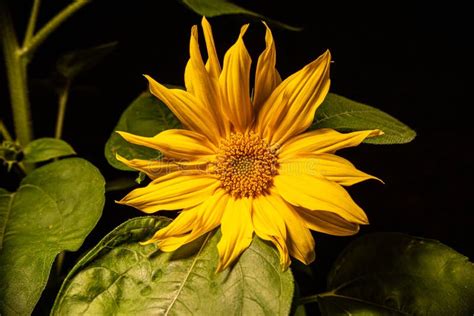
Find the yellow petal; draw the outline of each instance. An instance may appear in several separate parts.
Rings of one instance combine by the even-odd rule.
[[[164,228],[155,233],[153,237],[141,244],[158,243],[159,248],[163,251],[167,252],[174,251],[183,245],[196,239],[220,225],[221,219],[228,201],[228,196],[224,190],[218,189],[215,194],[199,205],[188,209],[183,210],[173,222]]]
[[[166,104],[170,110],[174,113],[179,120],[186,128],[204,135],[217,144],[219,132],[219,126],[217,126],[213,120],[208,119],[213,116],[209,109],[200,102],[195,96],[188,92],[180,89],[170,89],[160,84],[149,76],[145,75],[146,78],[149,82],[149,86],[150,92]]]
[[[285,269],[291,264],[286,243],[287,236],[285,223],[279,212],[278,208],[279,206],[271,196],[265,195],[267,196],[262,195],[252,201],[252,220],[255,233],[262,239],[270,241],[273,243],[279,252],[280,256],[280,265]]]
[[[208,59],[206,64],[206,68],[211,76],[217,79],[219,78],[221,71],[220,64],[217,55],[211,26],[205,17],[203,17],[201,25],[202,25],[204,35],[206,44]]]
[[[320,211],[313,211],[302,208],[296,208],[297,211],[301,219],[303,220],[306,227],[312,230],[328,234],[338,236],[347,236],[356,234],[359,230],[359,225],[351,222],[347,221],[338,215],[330,212]]]
[[[281,78],[275,67],[276,63],[276,50],[271,31],[267,24],[263,22],[266,28],[266,33],[265,37],[266,47],[258,59],[255,76],[255,84],[253,104],[256,112],[257,112],[274,90],[281,82]]]
[[[125,132],[117,132],[126,140],[131,143],[159,150],[168,158],[191,160],[201,159],[201,162],[212,159],[215,155],[217,149],[208,139],[201,134],[187,130],[169,129],[162,132],[153,137],[145,137],[132,134]]]
[[[223,216],[222,218],[221,227],[222,236],[217,246],[219,255],[219,263],[216,271],[221,271],[225,269],[235,261],[244,250],[248,248],[252,241],[253,233],[253,228],[251,216],[251,202],[246,198],[236,200],[232,198],[230,198]]]
[[[362,209],[355,203],[345,189],[336,183],[328,181],[322,177],[307,175],[303,174],[298,176],[292,175],[285,175],[281,174],[274,177],[274,184],[279,194],[288,202],[294,205],[308,209],[326,211],[335,213],[342,217],[348,221],[360,224],[367,224],[368,220],[366,215]]]
[[[219,186],[219,181],[214,177],[204,172],[194,171],[177,171],[158,178],[153,181],[147,186],[133,190],[117,203],[132,206],[146,213],[153,213],[162,210],[175,210],[192,207],[199,204],[211,196]]]
[[[272,144],[282,144],[293,136],[298,135],[309,127],[313,120],[315,112],[324,99],[329,89],[329,68],[331,57],[329,51],[327,51],[317,59],[286,79],[277,87],[266,101],[258,115],[257,126],[257,131],[265,137]]]
[[[190,46],[190,59],[185,70],[185,83],[187,91],[193,94],[202,107],[206,108],[211,115],[206,118],[212,126],[217,126],[219,131],[217,136],[225,136],[225,129],[222,118],[223,116],[221,112],[222,104],[218,79],[218,77],[211,76],[208,72],[203,62],[199,47],[197,26],[193,26],[191,31]],[[216,138],[216,142],[220,139]]]
[[[383,134],[380,130],[371,130],[359,131],[348,133],[340,133],[332,129],[327,128],[323,128],[304,133],[289,140],[280,147],[279,157],[283,159],[285,158],[296,157],[300,155],[308,154],[333,153],[340,149],[359,145],[365,138],[377,136]]]
[[[280,195],[274,190],[272,190],[271,195],[268,195],[268,200],[272,205],[274,211],[281,216],[286,225],[287,237],[287,246],[291,256],[304,263],[304,264],[308,264],[314,261],[315,257],[314,249],[315,243],[313,238],[308,228],[306,228],[303,221],[292,206],[284,201]]]
[[[249,87],[251,59],[243,41],[243,37],[249,25],[244,25],[236,42],[225,54],[223,69],[219,81],[224,99],[227,101],[226,114],[230,121],[239,132],[245,132],[247,128],[251,125],[253,118],[253,109],[251,105]]]
[[[370,179],[375,179],[381,181],[377,178],[361,171],[357,169],[347,160],[333,154],[316,154],[312,155],[303,156],[300,158],[293,158],[281,159],[279,162],[279,173],[281,174],[297,176],[303,174],[317,176],[322,176],[328,180],[335,182],[341,185],[348,186]]]
[[[156,179],[158,177],[168,173],[177,171],[186,170],[203,170],[203,171],[207,169],[208,161],[198,161],[185,162],[158,160],[150,160],[136,159],[128,160],[120,155],[116,154],[116,159],[124,164],[129,167],[143,172],[152,179]]]

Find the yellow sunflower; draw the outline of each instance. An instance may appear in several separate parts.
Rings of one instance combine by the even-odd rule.
[[[341,133],[331,129],[321,129],[305,132],[313,121],[316,110],[323,101],[329,89],[329,70],[331,57],[329,50],[299,71],[282,81],[275,67],[276,53],[271,30],[266,26],[266,47],[259,57],[256,68],[253,98],[250,93],[250,78],[251,59],[243,41],[248,25],[243,26],[235,44],[226,52],[222,69],[217,56],[210,24],[203,17],[202,24],[207,52],[207,63],[203,62],[199,46],[197,25],[191,29],[190,46],[190,58],[187,64],[184,77],[186,90],[168,88],[147,76],[152,94],[164,102],[182,123],[184,129],[166,130],[153,137],[144,137],[123,132],[118,132],[128,142],[156,149],[162,152],[165,158],[160,161],[118,158],[124,164],[147,174],[153,180],[146,187],[135,189],[118,202],[137,208],[146,213],[168,210],[182,210],[171,224],[157,232],[147,243],[156,243],[163,252],[173,251],[220,226],[222,236],[217,246],[219,255],[219,271],[227,268],[251,243],[254,233],[262,239],[272,242],[279,251],[281,264],[285,269],[290,265],[290,255],[307,265],[314,260],[314,241],[310,230],[341,236],[356,234],[360,224],[368,224],[367,216],[343,188],[374,177],[358,170],[348,161],[334,154],[339,149],[358,145],[367,137],[380,135],[381,131],[375,130]]]

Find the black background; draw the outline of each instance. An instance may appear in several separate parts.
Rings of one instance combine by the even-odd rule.
[[[353,197],[367,212],[372,225],[362,228],[360,235],[376,231],[398,231],[439,240],[471,258],[474,254],[471,244],[473,218],[472,211],[472,119],[468,111],[473,104],[469,97],[472,50],[467,10],[453,4],[448,7],[416,6],[393,1],[376,4],[346,3],[340,0],[329,3],[302,1],[280,2],[261,0],[237,2],[244,6],[281,21],[304,28],[300,33],[272,27],[277,47],[277,66],[283,78],[295,72],[329,48],[334,60],[331,71],[332,92],[375,106],[396,117],[417,131],[418,137],[411,144],[390,146],[365,145],[340,152],[361,169],[384,180],[385,185],[372,181],[349,188]],[[64,139],[73,145],[78,154],[97,165],[108,180],[124,174],[108,166],[103,155],[103,147],[121,113],[134,98],[147,87],[142,74],[149,74],[162,83],[183,85],[184,66],[188,58],[189,31],[192,24],[200,24],[200,17],[175,1],[121,1],[97,0],[88,5],[48,39],[38,52],[30,68],[32,102],[36,137],[53,136],[56,111],[56,100],[53,92],[45,86],[45,79],[51,75],[56,60],[63,52],[113,41],[119,41],[117,49],[102,63],[75,81],[65,121]],[[258,21],[239,16],[211,18],[220,58],[237,37],[241,23],[252,22],[245,41],[255,63],[264,45],[264,28]],[[337,237],[315,234],[317,259],[312,268],[314,275],[312,290],[305,285],[302,290],[305,295],[324,289],[324,277],[337,255],[354,237]],[[128,218],[142,214],[130,208],[114,205],[112,201],[126,192],[110,194],[102,219],[83,247],[82,251],[90,247],[114,227]],[[19,30],[25,24],[30,1],[10,1]],[[68,2],[64,1],[45,2],[39,22],[44,21]],[[8,116],[6,88],[4,83],[0,86],[1,114]],[[14,185],[13,179],[2,171],[2,183],[12,189]],[[67,267],[74,263],[77,253],[67,256]]]

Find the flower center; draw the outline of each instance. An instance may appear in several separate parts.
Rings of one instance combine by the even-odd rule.
[[[222,141],[217,155],[216,172],[221,182],[221,186],[231,195],[238,198],[245,197],[256,197],[263,193],[273,185],[273,176],[277,174],[277,167],[278,167],[276,150],[272,149],[264,140],[251,131],[249,134],[233,133],[226,139]]]

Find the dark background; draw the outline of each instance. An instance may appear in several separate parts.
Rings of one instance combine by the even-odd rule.
[[[331,72],[332,92],[375,106],[399,119],[417,131],[418,137],[411,144],[388,146],[366,145],[340,152],[361,169],[384,180],[386,185],[371,181],[350,188],[351,195],[367,212],[372,225],[362,228],[360,235],[376,231],[397,231],[439,240],[471,258],[474,254],[471,244],[473,217],[472,208],[472,119],[467,112],[472,103],[468,95],[472,51],[467,10],[454,4],[449,7],[423,6],[418,7],[397,2],[378,4],[351,4],[341,1],[327,3],[302,1],[280,2],[261,0],[236,2],[248,8],[289,24],[304,27],[300,33],[272,27],[277,48],[277,65],[282,77],[286,77],[317,57],[329,47],[334,61]],[[103,156],[103,147],[122,112],[133,99],[147,87],[142,74],[149,74],[162,83],[183,85],[183,74],[188,55],[189,30],[192,25],[200,23],[200,17],[175,1],[118,1],[98,0],[87,6],[50,37],[37,54],[30,68],[32,102],[36,137],[53,136],[56,111],[55,94],[45,86],[45,80],[51,75],[56,60],[64,52],[118,40],[118,47],[110,56],[92,70],[75,81],[65,120],[64,139],[73,145],[78,154],[97,165],[108,180],[125,175],[108,165]],[[258,21],[239,16],[210,18],[220,58],[237,37],[241,23],[252,22],[245,41],[255,63],[264,45],[264,28]],[[337,237],[315,234],[317,259],[311,267],[315,278],[301,287],[304,295],[324,290],[324,278],[337,255],[354,237]],[[114,227],[128,218],[142,214],[132,209],[111,203],[126,191],[110,194],[101,220],[81,251],[89,248]],[[11,1],[19,29],[25,24],[31,1]],[[44,2],[40,23],[49,18],[69,1]],[[1,114],[5,116],[7,87],[3,83],[0,87]],[[0,182],[12,188],[14,181],[2,170]],[[77,254],[67,256],[67,268],[73,264]],[[5,77],[0,77],[0,82],[5,83]]]

